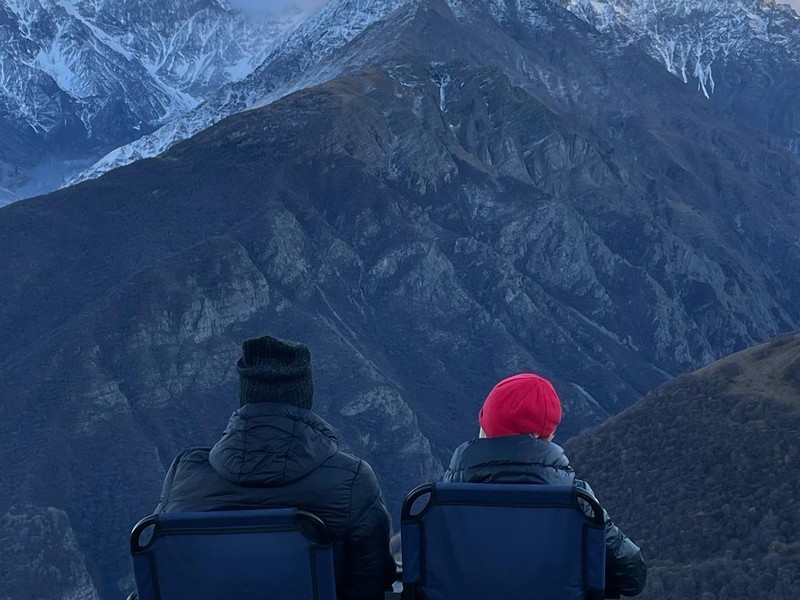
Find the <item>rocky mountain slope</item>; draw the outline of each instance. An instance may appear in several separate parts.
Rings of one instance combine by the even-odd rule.
[[[798,431],[800,427],[800,334],[792,334],[732,356],[669,383],[597,429],[570,441],[565,447],[575,467],[586,476],[611,514],[641,546],[651,568],[643,600],[660,600],[670,598],[714,598],[780,600],[794,596],[800,587],[800,553],[797,490],[800,484]]]
[[[677,77],[696,88],[719,106],[730,111],[751,127],[774,135],[788,148],[800,156],[800,109],[796,100],[800,95],[800,10],[772,0],[662,0],[655,3],[649,0],[558,0],[569,10],[622,44],[633,44],[643,49]]]
[[[244,80],[228,85],[181,118],[173,120],[150,134],[110,152],[75,178],[74,183],[94,178],[108,171],[144,158],[157,156],[175,144],[200,132],[227,117],[252,108],[265,105],[288,94],[329,80],[344,71],[349,65],[325,60],[333,53],[351,41],[370,25],[387,17],[407,2],[407,0],[331,0],[320,12],[297,28],[287,40],[276,48],[252,74]]]
[[[415,1],[376,21],[317,64],[342,75],[261,108],[231,117],[165,153],[57,193],[0,209],[0,331],[0,453],[17,459],[0,463],[0,513],[32,519],[48,513],[57,531],[72,530],[98,598],[120,597],[130,586],[125,539],[131,525],[154,506],[165,469],[180,448],[214,443],[236,403],[235,361],[243,338],[266,333],[301,340],[312,346],[320,412],[340,431],[346,447],[372,462],[394,511],[410,486],[436,476],[455,445],[476,433],[476,410],[498,378],[529,369],[554,378],[567,407],[562,440],[618,412],[674,375],[799,326],[800,166],[797,157],[723,112],[633,47],[623,47],[554,3]],[[67,547],[58,559],[76,567],[68,588],[85,590],[79,565]]]
[[[795,99],[800,92],[800,16],[789,7],[769,0],[671,0],[655,3],[645,0],[554,0],[611,38],[621,48],[632,44],[642,49],[667,69],[723,108],[733,112],[749,126],[776,136],[788,149],[800,154],[800,129]],[[302,26],[244,82],[231,84],[187,115],[126,146],[118,148],[84,171],[75,181],[85,180],[142,158],[156,156],[168,148],[228,116],[267,103],[299,89],[321,83],[358,64],[329,63],[324,60],[370,25],[415,0],[330,0],[323,12]],[[482,4],[499,20],[509,12],[534,15],[552,0],[501,1]],[[472,4],[453,0],[448,3],[454,12],[467,11]]]
[[[123,3],[109,0],[13,0],[0,5],[0,188],[7,200],[59,188],[64,177],[110,149],[126,143],[180,116],[227,83],[241,79],[254,70],[269,52],[303,17],[302,13],[274,16],[248,17],[231,9],[226,3],[212,0],[171,2],[163,5],[137,1]]]
[[[3,567],[0,573],[0,596],[3,600],[21,598],[56,598],[66,600],[98,600],[97,593],[86,566],[86,559],[78,544],[76,535],[70,524],[69,517],[62,510],[25,505],[20,505],[12,508],[0,517],[0,555],[3,559]]]

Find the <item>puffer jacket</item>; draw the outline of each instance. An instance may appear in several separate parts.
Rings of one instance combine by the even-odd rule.
[[[330,426],[313,412],[283,403],[256,403],[244,405],[233,414],[221,440],[211,449],[195,448],[183,452],[176,457],[165,479],[157,512],[285,507],[297,507],[313,513],[325,522],[333,535],[337,597],[341,600],[379,600],[394,579],[395,564],[389,552],[389,519],[374,472],[366,462],[338,450],[338,442]]]
[[[580,487],[594,495],[588,484],[575,478],[575,473],[561,447],[551,442],[535,438],[529,435],[475,439],[465,443],[456,449],[444,477],[444,481],[479,483],[522,483],[572,485]],[[606,597],[633,596],[641,593],[645,585],[647,569],[639,548],[621,532],[604,510],[606,542]]]

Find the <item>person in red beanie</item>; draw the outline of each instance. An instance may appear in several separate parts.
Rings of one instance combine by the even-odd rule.
[[[463,444],[456,449],[444,477],[444,481],[480,483],[521,483],[575,485],[593,494],[589,484],[577,478],[562,448],[552,442],[562,417],[561,401],[551,382],[539,375],[524,373],[500,381],[489,393],[478,415],[480,427],[479,437]],[[639,548],[615,525],[604,510],[606,529],[606,597],[635,596],[644,589],[647,570]]]

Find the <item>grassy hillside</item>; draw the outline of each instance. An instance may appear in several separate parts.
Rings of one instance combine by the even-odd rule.
[[[577,472],[592,484],[607,509],[624,530],[641,545],[651,568],[649,583],[643,599],[783,599],[795,598],[800,588],[800,446],[800,334],[790,334],[726,358],[666,384],[617,417],[565,445]]]

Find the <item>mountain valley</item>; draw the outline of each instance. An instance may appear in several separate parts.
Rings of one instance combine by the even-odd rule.
[[[437,478],[455,446],[477,433],[476,411],[496,380],[518,371],[536,371],[554,380],[566,413],[558,438],[619,521],[654,559],[654,576],[647,600],[707,592],[699,565],[684,589],[675,580],[693,564],[750,566],[761,559],[762,539],[746,538],[732,548],[696,539],[719,525],[720,515],[741,516],[739,503],[703,521],[711,506],[695,496],[669,507],[663,486],[680,482],[681,430],[694,450],[706,434],[718,443],[717,488],[732,459],[750,460],[730,447],[736,437],[773,436],[779,417],[794,423],[789,399],[796,335],[772,341],[759,384],[758,348],[701,371],[660,386],[677,376],[800,327],[800,159],[781,134],[747,123],[667,70],[637,43],[622,44],[554,2],[412,0],[408,2],[333,2],[303,25],[242,81],[225,85],[185,116],[198,119],[193,135],[159,154],[56,192],[0,208],[0,332],[0,452],[15,459],[0,463],[2,537],[0,588],[12,594],[97,600],[124,596],[132,587],[125,542],[131,525],[155,506],[165,471],[178,450],[215,443],[237,401],[236,361],[242,340],[266,333],[306,342],[313,353],[317,409],[341,435],[344,448],[366,458],[375,468],[395,519],[404,493],[421,481]],[[735,481],[743,497],[764,520],[772,506],[750,482]],[[777,513],[773,549],[791,545],[793,518]],[[691,514],[692,542],[685,549],[672,529],[681,510]],[[794,456],[797,446],[781,432],[766,456]],[[643,502],[672,520],[638,520]],[[746,397],[752,387],[765,386],[751,402]],[[683,424],[679,407],[697,418]],[[213,109],[214,126],[199,117]]]

